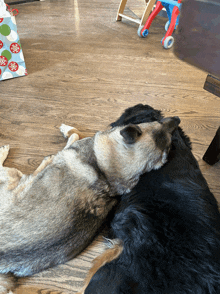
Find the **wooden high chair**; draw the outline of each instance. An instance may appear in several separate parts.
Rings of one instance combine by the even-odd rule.
[[[146,23],[147,19],[151,12],[156,1],[157,0],[145,0],[146,2],[146,6],[143,14],[141,20],[136,18],[131,17],[124,14],[123,14],[127,1],[128,0],[121,0],[117,14],[116,20],[119,21],[121,21],[123,17],[124,18],[136,23],[140,25],[138,26],[142,26]]]

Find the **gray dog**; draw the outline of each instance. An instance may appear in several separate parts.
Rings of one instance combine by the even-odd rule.
[[[23,175],[18,169],[2,167],[9,151],[9,146],[0,147],[0,294],[8,293],[15,286],[14,277],[21,277],[28,276],[71,259],[83,250],[91,241],[104,221],[109,212],[117,202],[116,196],[130,191],[138,182],[140,175],[151,170],[160,168],[166,161],[171,142],[171,134],[180,122],[178,117],[164,119],[160,122],[145,123],[138,125],[129,125],[125,127],[118,127],[102,132],[97,132],[94,136],[79,140],[79,132],[74,128],[64,125],[60,129],[62,134],[68,139],[66,147],[56,155],[46,157],[34,173],[30,175]]]

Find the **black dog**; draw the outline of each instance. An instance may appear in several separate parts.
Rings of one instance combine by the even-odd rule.
[[[167,164],[157,171],[153,171],[143,176],[133,191],[123,196],[111,223],[111,232],[113,237],[122,240],[123,250],[119,250],[115,247],[111,258],[104,253],[95,263],[91,281],[86,289],[84,294],[135,294],[220,294],[220,215],[217,203],[207,184],[191,151],[191,145],[189,139],[179,127],[173,134],[172,146]],[[112,126],[117,126],[158,120],[162,118],[161,112],[146,105],[139,104],[127,110]]]

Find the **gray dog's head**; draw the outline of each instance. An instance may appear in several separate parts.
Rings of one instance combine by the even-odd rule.
[[[132,188],[137,182],[140,175],[153,169],[158,169],[166,162],[171,143],[171,137],[172,133],[180,123],[180,119],[177,117],[172,117],[170,118],[166,118],[158,122],[144,123],[137,125],[132,125],[132,124],[122,127],[116,127],[111,130],[97,133],[95,137],[94,149],[99,166],[110,180],[120,182],[119,186],[127,187],[126,192]]]

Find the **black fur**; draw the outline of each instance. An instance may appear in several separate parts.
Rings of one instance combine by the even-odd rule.
[[[86,290],[85,294],[180,294],[220,294],[220,216],[217,203],[207,184],[191,151],[191,145],[189,139],[179,127],[174,133],[172,139],[172,145],[169,157],[168,163],[160,169],[143,175],[138,184],[131,193],[123,196],[111,223],[111,229],[112,237],[122,239],[125,248],[119,258],[105,265],[95,274]],[[128,109],[112,126],[124,125],[128,123],[138,123],[162,119],[161,112],[146,105],[140,104]]]

